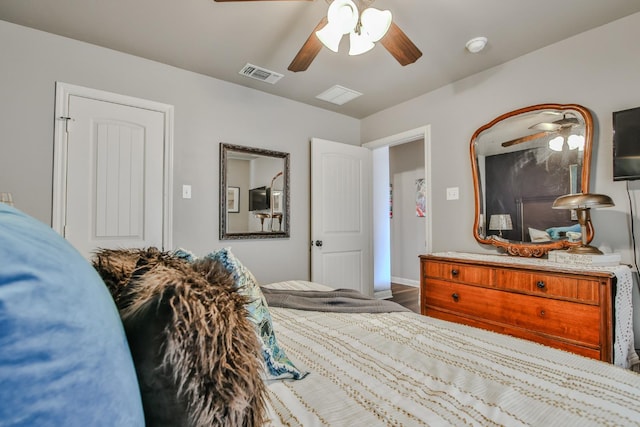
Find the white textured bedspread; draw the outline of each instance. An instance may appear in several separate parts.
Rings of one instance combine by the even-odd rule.
[[[299,367],[311,372],[305,379],[297,381],[277,381],[269,384],[269,399],[272,411],[272,426],[458,426],[462,425],[545,426],[640,426],[640,375],[608,364],[515,338],[423,316],[414,313],[348,314],[270,308],[277,339],[288,355]],[[293,281],[267,285],[279,289],[324,288],[306,282]]]

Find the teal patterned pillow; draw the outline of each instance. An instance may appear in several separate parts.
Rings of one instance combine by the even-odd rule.
[[[197,260],[197,256],[190,251],[186,249],[182,248],[178,248],[180,249],[177,249],[172,252],[172,256],[183,260],[188,262],[192,262],[196,260]]]
[[[262,352],[267,370],[267,379],[302,379],[309,373],[298,370],[278,345],[267,303],[258,283],[253,275],[235,256],[229,248],[225,248],[205,256],[221,263],[229,272],[233,273],[236,286],[242,294],[248,295],[251,301],[247,306],[251,321],[256,325],[257,332],[262,342]],[[173,254],[188,261],[192,261],[197,258],[190,252],[183,249],[178,249]]]

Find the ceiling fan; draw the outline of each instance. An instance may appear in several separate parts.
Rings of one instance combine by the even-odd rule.
[[[379,41],[394,58],[403,66],[413,63],[422,56],[422,53],[417,47],[401,29],[392,21],[390,12],[386,11],[388,14],[389,23],[388,28]],[[332,14],[331,5],[328,16],[330,17],[325,16],[321,19],[294,58],[287,69],[294,72],[305,71],[310,65],[325,44],[320,39],[318,33],[334,24],[330,19]],[[346,33],[351,32],[352,46],[354,43],[353,32],[360,36],[362,31],[363,26],[362,21],[366,11],[373,10],[369,8],[374,0],[347,0],[347,2],[355,7],[354,1],[358,3],[360,7],[355,10],[357,22],[352,26],[353,30],[344,32]],[[213,0],[217,2],[262,1],[275,1],[273,0]],[[379,40],[373,40],[368,42],[370,48],[374,47],[372,41],[377,41]],[[340,5],[346,1],[344,0],[339,0]],[[336,48],[331,50],[337,51],[337,43]],[[357,11],[362,10],[362,14]],[[301,0],[304,1],[313,1],[311,0]]]
[[[567,117],[567,115],[563,115],[562,119],[557,120],[550,122],[539,122],[529,127],[529,129],[540,131],[535,133],[504,142],[500,145],[507,147],[534,140],[540,138],[557,134],[560,135],[566,133],[572,128],[581,124],[577,118],[573,117]]]

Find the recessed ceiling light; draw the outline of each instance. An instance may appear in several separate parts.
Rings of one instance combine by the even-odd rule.
[[[466,47],[469,52],[473,53],[477,53],[483,50],[485,47],[488,41],[486,37],[475,37],[470,40],[466,43]]]

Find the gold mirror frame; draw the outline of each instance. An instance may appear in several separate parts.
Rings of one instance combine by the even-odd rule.
[[[581,184],[578,192],[589,193],[589,186],[593,131],[593,121],[591,113],[584,107],[576,104],[540,104],[527,107],[506,113],[479,128],[473,135],[470,142],[470,153],[474,185],[475,207],[475,216],[473,232],[475,238],[479,243],[491,245],[503,249],[507,254],[525,257],[541,257],[546,255],[550,250],[561,249],[580,244],[582,242],[571,242],[567,240],[557,240],[541,243],[528,242],[502,239],[497,236],[488,236],[487,233],[481,234],[481,215],[483,215],[483,189],[481,185],[476,149],[479,138],[484,132],[499,124],[503,124],[507,120],[519,116],[545,110],[557,110],[564,115],[565,110],[578,113],[584,121],[584,148],[582,162]],[[526,140],[537,131],[525,129],[523,134],[518,136]],[[590,242],[593,238],[593,228],[588,228],[587,233],[587,241]],[[483,218],[482,223],[483,227],[487,218]]]

